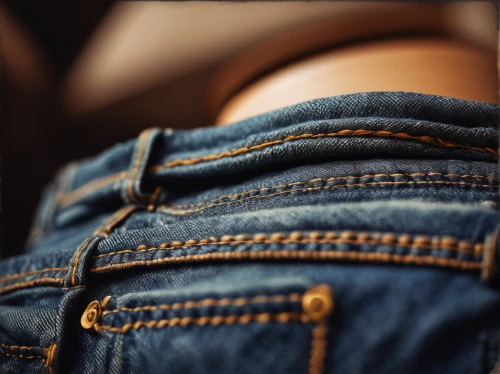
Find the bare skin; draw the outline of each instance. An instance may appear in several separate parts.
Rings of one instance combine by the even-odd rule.
[[[219,113],[216,122],[218,126],[236,122],[245,118],[311,99],[361,92],[388,91],[403,91],[438,95],[497,104],[498,94],[497,64],[495,53],[460,41],[436,36],[437,37],[413,37],[373,41],[349,45],[303,59],[278,69],[256,81],[239,92],[228,100]]]

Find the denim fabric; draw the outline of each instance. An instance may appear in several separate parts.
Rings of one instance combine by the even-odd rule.
[[[105,373],[488,373],[497,362],[500,322],[497,147],[498,108],[494,105],[413,93],[362,93],[308,102],[258,116],[227,127],[182,131],[152,129],[95,157],[66,166],[45,193],[36,217],[26,254],[0,262],[0,372]]]

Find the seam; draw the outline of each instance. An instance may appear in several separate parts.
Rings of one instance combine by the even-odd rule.
[[[310,355],[309,368],[308,374],[319,374],[323,373],[325,359],[327,327],[324,321],[322,321],[313,329],[312,334],[311,351]]]
[[[314,134],[309,133],[307,134],[289,136],[284,139],[275,140],[248,147],[239,148],[231,151],[227,151],[217,154],[213,154],[205,156],[186,159],[178,159],[159,165],[151,167],[148,171],[155,171],[163,169],[186,165],[190,165],[217,160],[228,157],[232,157],[257,150],[288,142],[305,139],[315,139],[329,137],[354,136],[364,137],[369,136],[391,138],[396,138],[408,140],[416,140],[420,142],[437,146],[449,148],[461,148],[488,153],[498,156],[498,153],[494,149],[486,147],[477,147],[464,145],[436,137],[426,136],[427,135],[419,136],[411,135],[407,133],[396,133],[388,131],[372,130],[355,130],[345,129],[337,132]]]
[[[486,283],[490,281],[493,275],[494,271],[494,263],[495,253],[497,249],[497,244],[499,232],[500,229],[496,229],[493,233],[488,239],[484,245],[485,250],[485,254],[483,258],[483,264],[481,274],[482,281]]]
[[[31,287],[37,286],[41,286],[45,285],[49,286],[53,285],[54,286],[62,286],[64,282],[64,278],[41,278],[32,281],[16,283],[2,288],[0,288],[0,294],[8,292],[13,290]]]
[[[127,173],[126,170],[122,172],[118,173],[105,177],[96,180],[88,183],[77,189],[65,194],[60,196],[57,202],[57,205],[62,206],[67,205],[92,192],[115,182],[122,180],[126,177]]]
[[[0,344],[1,347],[6,349],[13,350],[19,350],[23,349],[26,350],[39,349],[43,349],[42,347],[34,346],[15,346],[17,345],[8,346],[4,344]]]
[[[397,235],[389,234],[384,234],[379,237],[373,237],[373,234],[366,232],[355,233],[350,231],[344,231],[340,232],[313,232],[306,235],[296,232],[287,235],[282,233],[267,234],[243,235],[232,236],[228,235],[218,238],[214,238],[195,240],[189,240],[185,242],[175,241],[168,243],[163,243],[159,246],[155,247],[148,247],[144,245],[139,246],[134,250],[130,249],[106,253],[98,255],[92,256],[92,258],[99,258],[122,253],[131,253],[155,250],[171,250],[188,248],[196,246],[213,244],[220,245],[228,245],[253,244],[257,243],[270,244],[274,243],[285,244],[293,243],[304,244],[312,243],[329,244],[345,243],[350,244],[355,244],[386,245],[420,249],[433,249],[455,251],[468,254],[479,255],[483,253],[484,247],[483,243],[473,243],[463,240],[458,240],[452,237],[436,237],[418,236],[412,237],[406,234]]]
[[[157,204],[158,206],[157,199],[159,195],[162,190],[162,186],[158,186],[154,191],[149,200],[149,204],[147,210],[150,212],[155,211]]]
[[[465,174],[461,175],[457,174],[445,174],[438,172],[430,172],[428,173],[411,173],[375,174],[367,174],[360,176],[344,176],[324,178],[317,178],[306,181],[300,181],[257,189],[250,190],[236,194],[223,196],[213,199],[196,203],[187,204],[183,205],[173,204],[168,207],[177,208],[187,208],[194,207],[211,203],[215,203],[221,200],[235,198],[256,192],[261,192],[274,189],[283,188],[299,185],[303,185],[318,182],[326,182],[336,180],[359,179],[363,178],[384,177],[414,177],[439,176],[446,177],[471,178],[489,180],[498,180],[498,177]]]
[[[6,356],[10,357],[14,357],[26,359],[44,359],[44,356],[40,355],[33,355],[29,356],[20,354],[7,353],[0,350],[0,353]]]
[[[72,286],[75,286],[75,279],[76,271],[79,259],[81,254],[88,246],[88,245],[92,238],[88,238],[85,242],[81,247],[77,253],[74,261],[73,264],[72,274],[71,281]]]
[[[189,301],[181,303],[166,304],[151,306],[145,306],[133,308],[128,308],[124,307],[102,312],[102,316],[123,311],[130,312],[135,312],[147,310],[149,311],[158,310],[166,310],[189,309],[204,306],[240,306],[259,303],[270,302],[300,302],[302,294],[294,293],[287,296],[283,295],[269,296],[266,295],[249,298],[226,299],[206,299],[198,301]]]
[[[80,286],[66,287],[61,287],[61,290],[65,290],[63,291],[74,289],[84,288],[86,286],[84,285],[78,285]]]
[[[299,192],[310,191],[314,191],[328,189],[334,189],[354,187],[379,186],[382,185],[418,185],[423,184],[428,185],[432,184],[441,185],[465,185],[475,187],[495,188],[499,185],[489,184],[479,184],[464,182],[438,181],[402,181],[400,182],[373,182],[348,184],[332,185],[315,187],[303,188],[280,192],[259,196],[252,196],[242,199],[209,205],[202,208],[187,210],[176,210],[176,208],[171,208],[171,206],[164,206],[160,208],[163,211],[175,215],[182,215],[199,212],[216,206],[228,205],[243,202],[248,200],[264,198]]]
[[[93,232],[92,236],[101,235],[108,236],[115,226],[121,222],[129,216],[129,215],[139,208],[135,205],[129,205],[117,211],[98,228]]]
[[[133,187],[134,187],[134,180],[136,176],[142,160],[145,152],[144,152],[148,138],[148,135],[151,129],[147,129],[141,134],[142,140],[141,138],[140,146],[138,151],[138,155],[134,163],[134,166],[130,175],[130,182],[128,186],[128,193],[130,198],[132,202],[139,203],[140,201],[135,195]]]
[[[52,343],[49,347],[46,352],[46,356],[45,365],[47,367],[49,374],[53,374],[53,370],[52,366],[54,358],[55,352],[57,345],[57,343]]]
[[[473,262],[454,259],[440,258],[429,256],[402,255],[383,253],[367,253],[334,251],[310,252],[293,250],[281,251],[275,251],[267,250],[258,252],[222,252],[174,257],[150,260],[143,260],[111,264],[93,268],[90,271],[94,273],[102,273],[114,270],[126,269],[139,266],[144,266],[159,265],[169,263],[178,263],[211,261],[252,260],[331,260],[360,261],[430,266],[445,267],[467,271],[479,270],[482,267],[480,263]]]
[[[53,268],[45,268],[43,269],[26,272],[9,275],[4,277],[0,278],[0,282],[3,282],[8,280],[17,278],[31,275],[36,274],[53,271],[61,271],[68,270],[68,267],[55,267]]]
[[[201,326],[210,325],[215,326],[223,324],[227,325],[238,324],[247,324],[253,322],[267,323],[272,322],[287,323],[293,321],[298,321],[304,323],[310,323],[309,319],[305,314],[294,312],[286,312],[282,313],[274,314],[269,313],[251,314],[223,316],[206,316],[197,318],[193,317],[188,317],[146,321],[138,321],[134,323],[128,323],[120,327],[114,327],[107,325],[99,325],[97,330],[103,330],[113,332],[125,333],[131,329],[138,329],[143,327],[152,328],[158,328],[180,326],[184,327],[188,325],[195,324]]]

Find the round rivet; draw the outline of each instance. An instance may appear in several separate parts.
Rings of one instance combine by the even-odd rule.
[[[99,301],[92,301],[87,307],[84,312],[81,318],[81,324],[83,328],[88,329],[92,328],[99,318],[101,314],[101,305]]]
[[[319,321],[324,319],[332,312],[334,305],[333,297],[331,289],[327,285],[321,284],[311,289],[304,294],[302,298],[302,305],[304,313],[313,321]]]

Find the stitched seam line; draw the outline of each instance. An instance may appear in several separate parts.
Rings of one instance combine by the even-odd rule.
[[[14,345],[12,346],[8,346],[4,344],[0,344],[1,347],[6,349],[13,350],[19,350],[23,349],[26,350],[39,349],[43,349],[42,347],[34,346],[18,346]]]
[[[269,187],[250,190],[232,195],[223,196],[210,200],[194,203],[182,205],[173,204],[168,207],[175,208],[185,208],[196,207],[201,205],[205,205],[209,203],[215,203],[221,200],[237,198],[251,193],[260,192],[281,188],[285,188],[300,185],[304,185],[317,182],[325,182],[337,180],[359,179],[363,178],[384,177],[415,177],[438,176],[446,177],[471,178],[489,180],[498,180],[498,178],[491,176],[471,175],[463,174],[465,175],[453,174],[445,174],[437,172],[431,172],[427,173],[414,173],[410,174],[406,173],[382,174],[368,174],[360,176],[344,176],[324,178],[317,178],[306,181],[301,181]]]
[[[125,219],[139,207],[133,205],[131,206],[127,206],[119,210],[114,214],[107,220],[99,228],[94,231],[93,236],[100,235],[98,234],[103,234],[107,236],[114,228],[114,227]]]
[[[26,272],[9,275],[2,278],[0,278],[0,282],[3,282],[8,280],[26,276],[53,271],[62,271],[70,269],[67,267],[58,267],[56,268],[45,268],[43,269]]]
[[[404,234],[397,236],[390,234],[384,234],[380,237],[375,237],[369,232],[354,233],[349,231],[341,232],[316,232],[304,235],[297,232],[286,235],[281,233],[269,234],[256,234],[252,236],[244,235],[231,236],[227,235],[220,238],[213,238],[197,240],[189,240],[185,242],[176,241],[162,244],[158,247],[148,247],[143,245],[134,250],[129,249],[92,256],[92,258],[99,258],[122,253],[131,253],[155,250],[172,250],[188,248],[203,245],[215,244],[218,245],[228,245],[253,244],[257,243],[270,244],[274,243],[285,244],[293,243],[304,244],[312,243],[329,244],[345,243],[350,244],[388,245],[396,247],[403,247],[419,249],[430,249],[456,251],[468,254],[482,255],[484,247],[483,243],[473,243],[456,239],[451,237],[434,237],[418,236],[412,237],[408,235]]]
[[[47,367],[49,374],[52,374],[53,372],[52,365],[54,358],[55,352],[57,345],[57,343],[52,343],[47,350],[47,357],[45,361],[45,366]]]
[[[309,374],[319,374],[323,373],[325,357],[326,345],[326,340],[327,330],[326,325],[324,321],[322,321],[313,329],[312,334],[311,351],[310,355],[309,368]]]
[[[354,187],[379,186],[382,185],[428,185],[432,184],[441,185],[467,185],[473,187],[478,187],[497,188],[499,185],[487,184],[488,185],[463,182],[435,181],[403,181],[399,182],[371,182],[363,183],[334,185],[314,187],[296,189],[287,191],[283,191],[271,194],[259,196],[252,196],[238,200],[214,204],[201,208],[189,210],[178,210],[170,208],[170,206],[165,206],[166,212],[176,215],[181,215],[199,212],[216,206],[228,205],[243,202],[248,200],[272,197],[292,193],[308,191],[313,191],[329,189],[334,189]]]
[[[134,180],[137,174],[141,162],[145,152],[146,143],[148,138],[148,135],[151,129],[147,129],[141,134],[142,138],[141,140],[137,158],[136,159],[130,177],[130,182],[128,186],[128,193],[130,198],[132,202],[138,203],[140,202],[135,195],[134,188],[133,190],[134,184]]]
[[[72,286],[75,286],[75,278],[77,266],[81,254],[87,247],[92,238],[88,238],[82,246],[77,253],[74,261],[73,264],[72,274],[71,281]]]
[[[308,260],[335,260],[379,262],[401,264],[428,265],[458,269],[471,271],[481,269],[481,264],[479,263],[453,259],[437,258],[430,256],[399,255],[395,254],[379,253],[367,253],[332,251],[314,252],[298,251],[294,250],[286,251],[272,251],[268,250],[257,252],[223,252],[195,255],[190,255],[150,260],[144,260],[105,265],[91,269],[90,271],[96,273],[106,272],[115,269],[125,269],[140,266],[158,265],[168,263],[203,262],[203,261],[258,260],[268,259],[283,260],[293,260],[297,259]]]
[[[35,280],[24,282],[17,283],[1,288],[0,289],[0,294],[14,290],[19,289],[37,286],[42,286],[46,285],[48,286],[52,285],[57,286],[62,286],[64,282],[64,278],[41,278]]]
[[[143,327],[152,328],[160,328],[178,326],[186,326],[194,324],[201,326],[211,325],[215,326],[223,324],[227,325],[238,324],[246,324],[253,322],[267,323],[272,322],[287,323],[293,321],[298,321],[304,323],[310,323],[309,317],[301,313],[289,312],[275,314],[267,313],[253,314],[222,316],[207,316],[198,318],[190,317],[166,319],[159,320],[141,321],[126,324],[121,327],[114,327],[107,325],[100,325],[97,329],[113,332],[125,333],[131,329],[138,329]]]
[[[121,172],[89,183],[67,194],[62,196],[58,201],[59,205],[66,205],[71,203],[83,196],[100,188],[117,181],[121,180],[125,178],[128,172]],[[155,171],[170,167],[171,166],[166,166],[170,163],[165,163],[167,164],[157,165],[152,167],[147,170],[149,171]],[[271,142],[269,143],[278,144],[287,141],[286,138],[284,141]],[[484,148],[489,150],[490,153],[497,154],[496,152],[490,148]],[[176,160],[171,162],[194,160],[192,158],[187,160]],[[307,135],[311,135],[311,137],[315,137],[313,134],[304,134]],[[214,155],[209,156],[203,156],[206,157],[213,157]],[[451,174],[448,176],[455,176],[457,175]],[[482,177],[480,176],[470,176],[473,177]],[[253,147],[243,149],[249,149]],[[230,151],[225,153],[231,153]],[[198,159],[204,159],[202,157]],[[323,134],[317,134],[320,135],[325,135]],[[260,146],[253,146],[258,147]]]
[[[133,308],[128,308],[124,307],[102,312],[102,316],[123,311],[130,312],[135,312],[147,310],[149,311],[158,310],[168,310],[189,309],[204,306],[241,306],[251,304],[270,302],[300,302],[302,294],[294,293],[288,296],[282,295],[270,296],[264,295],[251,298],[223,299],[206,299],[198,301],[189,301],[182,303],[166,304],[151,306],[145,306]]]
[[[18,354],[7,353],[0,350],[0,353],[6,356],[11,357],[27,359],[44,359],[44,356],[39,355],[35,355],[29,356]]]
[[[493,154],[497,156],[498,154],[494,149],[486,147],[478,147],[468,146],[445,140],[440,138],[428,136],[414,136],[407,133],[395,133],[388,131],[364,130],[353,130],[345,129],[340,131],[331,133],[310,134],[306,134],[289,136],[282,140],[271,141],[248,147],[244,147],[231,151],[227,151],[217,154],[213,154],[205,156],[186,159],[178,159],[159,165],[153,166],[148,170],[155,171],[163,169],[186,165],[191,165],[199,163],[217,160],[228,157],[232,157],[257,150],[288,142],[305,139],[313,139],[329,137],[352,136],[356,136],[365,137],[369,136],[391,138],[396,138],[408,140],[416,140],[428,144],[450,148],[461,148]]]
[[[62,206],[67,205],[87,195],[88,194],[117,181],[123,180],[126,176],[127,172],[125,171],[105,177],[104,177],[88,183],[77,189],[73,191],[63,195],[57,200],[57,205]]]

